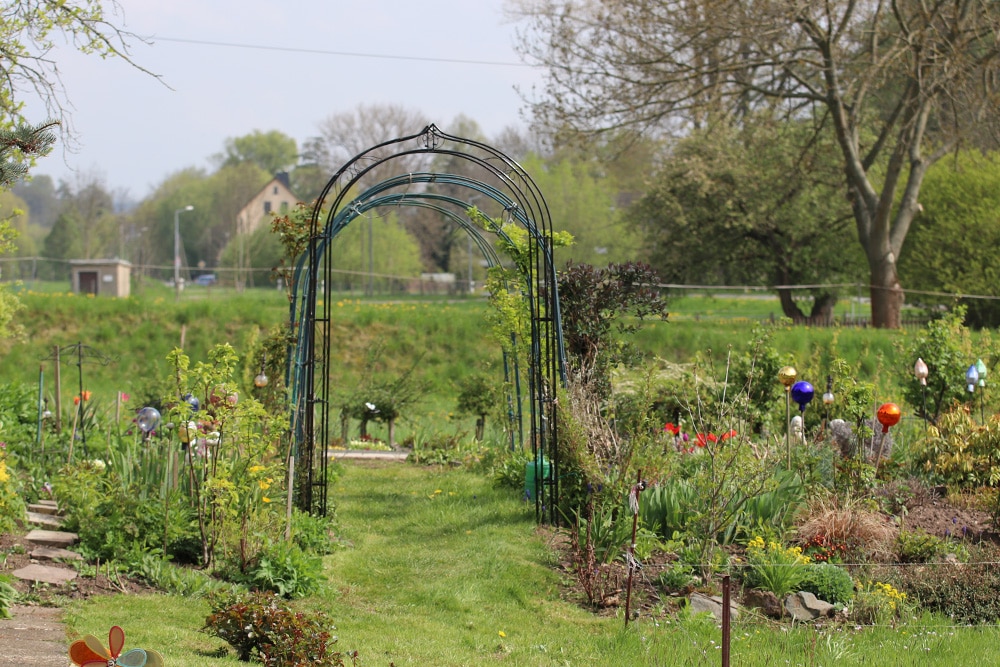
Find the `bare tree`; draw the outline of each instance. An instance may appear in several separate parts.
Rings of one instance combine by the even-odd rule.
[[[31,122],[23,116],[24,105],[21,97],[26,92],[33,93],[44,103],[49,117],[60,123],[63,137],[72,137],[69,115],[69,97],[60,77],[58,65],[51,54],[59,36],[81,52],[98,55],[103,58],[118,57],[145,74],[156,76],[135,62],[129,54],[130,41],[140,39],[118,27],[124,21],[119,4],[113,0],[6,0],[0,10],[0,118],[18,125]]]
[[[548,69],[542,97],[531,101],[538,121],[553,131],[569,129],[594,133],[629,127],[658,133],[679,132],[702,125],[716,113],[738,116],[765,105],[799,119],[807,113],[825,115],[836,136],[858,235],[869,265],[873,324],[880,327],[899,327],[904,296],[897,274],[897,262],[912,221],[919,210],[918,195],[927,168],[995,118],[1000,104],[1000,5],[989,0],[761,0],[519,0],[513,11],[526,21],[518,45],[524,57]]]
[[[303,148],[303,162],[317,165],[331,177],[349,160],[363,151],[386,141],[418,133],[429,124],[429,120],[420,112],[409,110],[397,105],[361,105],[352,111],[333,114],[319,124],[319,135],[306,141]],[[388,170],[376,168],[362,180],[362,186],[376,183],[387,175],[419,171],[427,167],[427,158],[422,155],[414,155],[394,160]],[[363,169],[370,165],[366,163],[358,166]]]

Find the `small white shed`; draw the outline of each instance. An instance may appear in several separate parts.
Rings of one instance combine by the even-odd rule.
[[[130,295],[130,283],[131,263],[127,261],[118,259],[111,259],[95,260],[70,260],[72,289],[73,293],[126,298]]]

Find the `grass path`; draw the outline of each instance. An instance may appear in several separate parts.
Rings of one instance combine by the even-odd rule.
[[[710,619],[686,617],[656,621],[645,617],[624,630],[621,618],[600,618],[561,598],[559,576],[551,566],[551,551],[535,531],[533,512],[510,491],[494,489],[486,479],[461,470],[431,470],[404,464],[348,464],[331,493],[347,547],[324,559],[328,583],[325,593],[301,602],[328,612],[336,622],[340,651],[359,650],[363,666],[571,665],[575,666],[720,665],[720,632]],[[944,619],[926,619],[900,627],[857,630],[848,626],[818,632],[811,628],[758,624],[745,615],[733,628],[733,665],[955,665],[1000,663],[1000,631],[996,628],[950,628]],[[198,632],[208,608],[203,601],[161,596],[97,598],[69,605],[67,619],[72,630],[104,636],[112,623],[125,627],[129,645],[160,649],[171,667],[227,667],[238,664],[233,657],[215,658],[221,643]]]

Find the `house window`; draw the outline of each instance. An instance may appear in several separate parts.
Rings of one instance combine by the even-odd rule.
[[[289,205],[287,201],[282,201],[280,205],[280,212],[282,215],[286,215],[288,213]]]
[[[265,201],[264,204],[264,211],[265,215],[270,213],[272,209],[271,202],[269,201]]]
[[[278,186],[275,185],[273,188],[273,194],[277,195],[278,193]]]

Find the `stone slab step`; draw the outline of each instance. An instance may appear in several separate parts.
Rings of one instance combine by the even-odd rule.
[[[32,550],[29,554],[31,558],[38,560],[82,560],[82,556],[76,552],[61,548],[57,548],[41,546]]]
[[[78,540],[78,535],[74,533],[59,531],[37,529],[29,532],[25,537],[25,539],[35,545],[62,548],[74,545]]]
[[[36,564],[31,564],[12,572],[13,576],[23,580],[59,585],[66,583],[76,578],[78,572],[65,568],[48,566]]]
[[[54,515],[30,511],[26,511],[26,516],[28,523],[45,527],[54,528],[60,528],[63,523],[62,519]]]
[[[51,515],[55,515],[59,513],[59,507],[53,500],[51,504],[43,502],[28,504],[27,509],[32,512]]]

